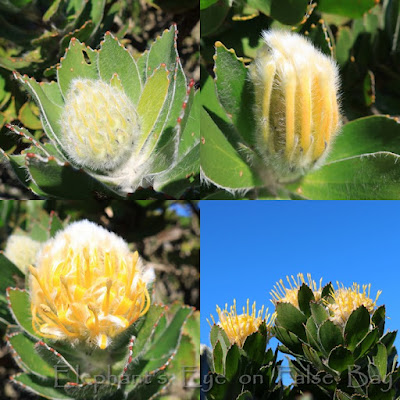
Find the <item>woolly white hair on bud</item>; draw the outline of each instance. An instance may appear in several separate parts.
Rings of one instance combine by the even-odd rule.
[[[257,128],[256,137],[258,151],[267,165],[272,168],[282,181],[294,179],[321,165],[329,152],[334,137],[338,134],[340,127],[340,111],[338,102],[339,78],[338,68],[334,60],[321,52],[306,38],[296,33],[271,30],[261,33],[265,44],[259,51],[253,64],[250,68],[251,76],[255,88]]]
[[[132,152],[140,132],[140,121],[134,106],[123,91],[100,80],[78,79],[72,81],[65,100],[65,105],[60,122],[62,133],[61,142],[65,151],[78,165],[100,171],[109,170],[114,170],[127,161]]]
[[[40,250],[42,244],[41,243],[30,238],[31,237],[15,234],[8,238],[4,252],[5,256],[17,266],[22,272],[26,273],[27,268],[31,265],[35,263],[37,255]]]

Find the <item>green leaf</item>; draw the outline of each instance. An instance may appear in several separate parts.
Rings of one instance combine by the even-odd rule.
[[[235,344],[233,344],[228,350],[226,358],[225,370],[225,374],[226,378],[228,381],[232,381],[234,377],[235,377],[239,370],[240,358],[240,352],[239,347]]]
[[[229,50],[220,42],[216,42],[215,66],[214,70],[216,77],[216,86],[218,97],[222,105],[232,120],[233,123],[247,143],[251,145],[255,143],[253,136],[255,129],[255,122],[253,114],[254,104],[254,90],[248,77],[248,70],[245,66],[242,60],[238,59],[233,49]]]
[[[315,298],[313,292],[307,284],[303,283],[298,291],[298,301],[300,310],[304,313],[307,318],[310,317],[311,313],[310,304],[311,301],[315,301]]]
[[[289,331],[288,330],[276,325],[272,330],[274,336],[292,353],[296,355],[302,355],[303,351],[302,350],[302,345],[298,337],[293,333]]]
[[[120,80],[126,95],[131,99],[133,104],[137,104],[141,93],[142,87],[138,69],[136,63],[130,53],[119,42],[111,33],[107,32],[101,46],[98,57],[99,73],[100,77],[105,81],[108,82],[113,78],[114,74],[117,74]]]
[[[201,29],[201,33],[202,37],[204,37],[216,33],[224,21],[230,9],[231,5],[229,0],[219,0],[211,4],[207,7],[201,9],[200,13]]]
[[[343,336],[341,331],[339,327],[329,320],[324,321],[320,327],[318,332],[321,344],[328,354],[333,348],[343,344],[344,342]]]
[[[8,288],[7,295],[12,314],[15,320],[22,329],[24,330],[32,337],[36,340],[38,340],[38,336],[34,331],[32,325],[32,316],[30,306],[30,300],[29,295],[27,291],[18,289]]]
[[[321,350],[320,347],[318,336],[318,329],[313,317],[312,316],[308,318],[305,328],[306,331],[307,341],[314,349]]]
[[[33,181],[48,197],[76,199],[83,199],[92,198],[96,194],[115,197],[119,197],[116,193],[112,191],[110,187],[104,185],[99,181],[93,178],[82,170],[78,170],[67,164],[62,164],[54,158],[43,161],[36,157],[29,157],[27,161],[30,174]]]
[[[386,151],[391,153],[400,154],[400,124],[393,119],[383,116],[369,116],[352,121],[344,125],[342,131],[335,140],[332,151],[328,158],[328,162],[339,161],[354,156]]]
[[[42,127],[39,117],[39,112],[38,108],[34,103],[30,102],[26,102],[20,109],[18,114],[18,118],[24,125],[26,127],[34,130],[41,129]]]
[[[62,93],[65,98],[71,84],[72,80],[79,78],[84,79],[98,80],[99,78],[97,67],[98,60],[98,56],[97,52],[87,47],[78,40],[73,38],[70,42],[68,49],[67,49],[64,57],[61,61],[60,66],[57,70],[57,79]]]
[[[24,274],[6,257],[2,251],[0,253],[0,272],[1,276],[0,285],[0,293],[4,293],[8,287],[12,286],[16,286],[17,283],[24,279]]]
[[[48,97],[48,93],[51,92],[53,96],[55,92],[51,90],[49,85],[41,85],[32,78],[28,78],[27,76],[22,76],[17,73],[15,75],[27,88],[39,106],[43,120],[48,136],[56,143],[60,144],[59,138],[61,134],[61,128],[59,122],[61,117],[62,109],[59,105],[53,102],[51,98]]]
[[[387,350],[384,344],[380,343],[378,343],[376,349],[376,354],[377,355],[373,356],[373,361],[379,372],[380,378],[383,380],[387,379],[386,378],[387,371],[388,355]]]
[[[363,340],[358,344],[353,353],[354,355],[355,360],[357,360],[365,355],[377,342],[380,336],[378,328],[375,328],[367,334]]]
[[[50,237],[54,237],[56,233],[64,228],[64,226],[61,220],[57,214],[53,211],[50,213],[49,230]]]
[[[135,345],[132,350],[133,351],[132,356],[134,359],[144,349],[151,338],[152,332],[157,324],[159,323],[161,316],[165,314],[166,308],[163,306],[152,304],[149,310],[144,317],[144,321],[140,328],[138,333],[136,334]],[[115,344],[117,348],[121,346],[121,341],[127,344],[129,340],[130,336],[123,335],[118,341],[118,337]]]
[[[210,342],[213,349],[216,344],[219,340],[223,346],[224,344],[224,347],[229,348],[231,344],[225,332],[221,327],[217,325],[213,325],[210,332]]]
[[[304,179],[298,192],[307,198],[322,200],[379,200],[400,199],[400,194],[398,189],[400,184],[400,170],[398,167],[400,156],[386,152],[379,152],[368,155],[356,156],[342,161],[329,163],[315,172],[308,174]]]
[[[298,336],[301,340],[306,340],[306,337],[304,325],[306,324],[307,320],[306,316],[299,310],[296,307],[289,303],[278,303],[276,306],[276,311],[277,315],[276,320],[276,324],[284,328]]]
[[[236,400],[253,400],[253,397],[250,391],[247,391],[243,392],[237,397],[236,396]]]
[[[389,354],[397,335],[397,331],[389,331],[380,339],[381,343],[383,343],[386,347]]]
[[[177,63],[177,54],[175,49],[176,45],[176,40],[177,30],[175,25],[172,25],[169,29],[164,31],[161,37],[157,38],[152,44],[149,51],[147,59],[147,71],[150,71],[150,73],[156,68],[158,68],[161,64],[165,64],[166,70],[173,72]]]
[[[39,355],[35,350],[33,342],[22,333],[19,333],[8,336],[8,341],[14,350],[17,354],[19,358],[17,363],[22,363],[21,367],[28,372],[38,375],[42,377],[55,377],[55,369],[45,362]]]
[[[267,336],[260,333],[260,331],[257,331],[247,337],[243,345],[243,349],[246,353],[247,357],[254,362],[261,364],[263,361],[267,344]]]
[[[384,331],[386,314],[385,311],[385,305],[381,305],[383,306],[379,306],[375,311],[372,317],[372,321],[374,325],[378,328],[380,336],[381,335],[383,335]]]
[[[352,353],[347,349],[342,346],[338,346],[333,349],[332,350],[329,355],[328,364],[331,368],[339,372],[342,372],[348,368],[349,366],[354,364],[354,359]]]
[[[203,108],[201,111],[201,147],[200,154],[202,170],[207,179],[216,185],[226,188],[237,189],[251,188],[261,184],[260,178],[256,176],[248,164],[244,162],[237,151],[227,139],[208,113]]]
[[[353,398],[340,390],[336,389],[338,390],[335,390],[335,395],[334,400],[350,400]]]
[[[320,325],[329,318],[329,314],[328,312],[322,304],[316,303],[310,303],[310,305],[311,313],[316,325],[318,326]]]
[[[142,149],[145,143],[149,138],[153,130],[167,98],[168,88],[170,84],[169,72],[164,68],[159,67],[147,81],[142,92],[138,105],[137,110],[142,122],[141,131],[141,137],[137,145],[137,154]],[[158,139],[156,136],[153,141]]]
[[[41,396],[47,399],[58,400],[72,400],[69,396],[65,394],[64,390],[62,388],[58,389],[54,387],[54,382],[47,382],[42,379],[31,374],[24,373],[20,373],[15,375],[11,377],[11,380],[24,389],[32,392],[37,395]]]
[[[306,12],[309,1],[307,0],[271,0],[271,17],[286,25],[294,25],[300,22],[303,18]]]
[[[127,400],[145,400],[157,398],[157,394],[162,392],[166,390],[168,386],[171,381],[165,373],[166,372],[162,370],[157,372],[154,376],[143,378],[140,382],[132,391],[130,391],[127,397]],[[121,400],[126,397],[121,393]]]
[[[339,15],[351,18],[356,18],[361,17],[370,9],[376,5],[375,0],[359,0],[356,2],[345,0],[320,0],[318,4],[318,10],[322,12]]]
[[[323,370],[324,366],[317,352],[311,347],[303,343],[302,345],[303,351],[304,354],[309,361],[319,370]]]
[[[364,306],[360,306],[360,307],[353,311],[350,316],[345,326],[344,335],[349,348],[352,352],[358,343],[365,337],[369,329],[370,321],[370,316],[367,310]]]
[[[159,340],[155,342],[149,352],[152,358],[162,357],[166,355],[170,355],[175,351],[182,333],[182,329],[184,324],[187,319],[193,312],[193,308],[188,306],[181,306],[177,311],[169,325],[167,326]]]
[[[224,374],[225,360],[225,355],[219,339],[213,349],[213,354],[214,372],[215,372],[222,375]]]

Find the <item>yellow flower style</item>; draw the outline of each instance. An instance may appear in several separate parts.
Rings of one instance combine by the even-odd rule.
[[[343,284],[341,286],[338,281],[338,289],[331,294],[334,301],[333,303],[326,302],[326,305],[331,312],[332,315],[330,319],[335,323],[341,325],[345,325],[351,313],[362,305],[371,313],[375,310],[377,301],[382,291],[378,291],[374,302],[370,297],[371,284],[362,286],[362,292],[360,289],[360,285],[354,282],[351,288],[345,288]]]
[[[149,311],[150,298],[147,286],[154,278],[154,273],[151,269],[144,272],[137,252],[131,253],[126,242],[122,238],[91,222],[84,220],[72,224],[45,243],[37,259],[36,268],[30,266],[31,277],[30,284],[32,320],[33,330],[40,336],[56,340],[68,340],[74,345],[82,342],[105,349],[109,346],[113,338]]]
[[[322,287],[322,278],[320,279],[319,288],[315,281],[311,279],[311,274],[307,273],[307,278],[308,282],[306,282],[302,273],[299,273],[296,280],[293,275],[291,276],[292,282],[288,276],[286,277],[290,288],[286,288],[283,280],[282,279],[278,282],[276,284],[270,294],[273,297],[271,301],[275,305],[279,302],[290,303],[295,307],[299,308],[298,299],[298,291],[302,284],[306,284],[313,292],[316,301],[319,301],[321,299]]]
[[[243,307],[243,313],[239,315],[237,314],[236,305],[236,300],[234,300],[233,304],[228,312],[228,305],[226,304],[223,310],[218,306],[216,308],[219,318],[218,324],[225,332],[231,344],[235,343],[242,348],[247,337],[258,330],[262,322],[265,320],[268,328],[272,326],[274,318],[273,316],[270,320],[270,315],[266,309],[265,316],[263,319],[264,306],[256,313],[256,304],[254,301],[250,313],[249,304],[249,298],[247,301],[247,308]],[[213,323],[215,324],[214,316],[211,316]]]

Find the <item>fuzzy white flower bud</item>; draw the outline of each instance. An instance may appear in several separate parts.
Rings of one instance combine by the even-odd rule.
[[[27,268],[31,265],[35,263],[37,255],[41,247],[41,243],[30,238],[31,237],[15,234],[9,237],[6,244],[4,255],[11,261],[24,273],[26,273]]]
[[[313,46],[311,42],[299,34],[273,30],[263,32],[264,46],[259,52],[250,70],[256,93],[256,114],[258,126],[257,135],[257,146],[267,165],[271,166],[281,178],[292,178],[301,175],[311,169],[321,165],[328,152],[334,137],[338,132],[340,125],[338,98],[339,78],[337,66],[333,59],[323,54]]]
[[[79,165],[100,171],[113,170],[125,162],[131,154],[135,143],[140,133],[139,119],[134,106],[123,91],[100,80],[77,79],[72,82],[65,100],[65,105],[60,122],[63,134],[61,140],[64,149],[73,160]]]

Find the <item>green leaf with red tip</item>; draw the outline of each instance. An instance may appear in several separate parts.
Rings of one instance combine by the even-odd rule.
[[[199,114],[200,108],[199,94],[195,95],[192,91],[186,104],[186,110],[185,119],[181,121],[181,125],[185,124],[183,133],[179,141],[177,160],[173,168],[166,171],[166,172],[156,176],[154,183],[154,189],[158,191],[162,191],[178,199],[188,188],[195,186],[196,182],[195,177],[199,174],[200,162],[200,118]]]
[[[147,58],[147,72],[152,71],[160,65],[165,64],[167,70],[171,71],[173,75],[177,61],[178,55],[176,49],[176,42],[175,37],[177,33],[175,24],[169,29],[164,31],[161,37],[155,40],[152,44],[149,51]]]
[[[34,331],[32,325],[32,320],[31,305],[29,295],[27,291],[13,288],[9,288],[7,291],[7,294],[11,312],[16,323],[27,333],[36,340],[38,340],[38,335]]]
[[[135,61],[128,51],[120,44],[116,38],[109,33],[106,33],[105,37],[100,49],[98,57],[99,73],[100,77],[106,82],[111,80],[115,73],[118,75],[124,90],[126,94],[135,106],[137,104],[142,90],[142,85],[138,69]]]
[[[64,390],[61,388],[57,389],[54,385],[53,381],[48,382],[32,374],[22,373],[13,376],[11,380],[21,387],[39,396],[41,396],[47,399],[58,400],[72,400],[69,396],[65,394]]]
[[[72,80],[80,78],[81,79],[85,79],[98,80],[99,78],[97,67],[98,60],[98,56],[97,52],[87,47],[77,39],[72,39],[65,55],[60,64],[60,66],[57,70],[57,77],[59,86],[64,97],[65,98],[71,84]]]
[[[54,368],[40,357],[38,353],[35,350],[35,344],[32,340],[27,337],[22,333],[14,334],[8,337],[8,341],[18,356],[17,361],[21,368],[28,372],[38,375],[44,378],[49,377],[55,378],[55,368]]]

